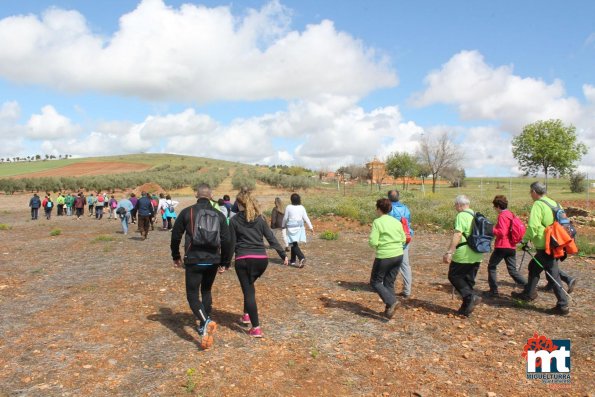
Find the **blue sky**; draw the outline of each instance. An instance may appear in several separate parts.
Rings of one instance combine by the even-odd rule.
[[[86,156],[144,152],[180,153],[254,163],[285,163],[332,170],[341,165],[366,162],[375,156],[382,158],[395,151],[415,152],[421,136],[432,137],[447,131],[463,152],[461,163],[469,175],[517,175],[516,164],[510,152],[510,141],[526,124],[540,119],[559,118],[576,126],[581,141],[595,147],[595,1],[513,1],[485,2],[461,1],[237,1],[107,0],[100,2],[55,0],[0,2],[0,136],[4,137],[0,155],[10,157],[43,154]],[[592,150],[581,162],[581,170],[595,172],[595,154]]]

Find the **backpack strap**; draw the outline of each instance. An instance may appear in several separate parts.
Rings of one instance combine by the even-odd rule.
[[[194,224],[192,220],[193,218],[193,206],[191,206],[190,209],[190,215],[191,233],[191,240],[189,245],[188,248],[187,248],[184,256],[186,256],[192,246],[193,238],[194,238],[193,234]]]
[[[466,241],[458,244],[457,245],[455,249],[455,250],[465,245],[468,245],[468,236],[464,236],[466,235],[463,233],[462,234]],[[475,217],[475,213],[472,212],[472,211],[468,211],[464,210],[466,211],[461,211],[470,215],[472,215],[473,219]]]
[[[543,199],[539,199],[538,201],[540,201],[544,203],[551,209],[553,216],[553,221],[556,222],[557,220],[557,212],[562,209],[558,203],[556,201],[556,205],[555,207]]]

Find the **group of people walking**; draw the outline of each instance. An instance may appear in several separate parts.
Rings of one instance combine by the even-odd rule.
[[[240,191],[232,208],[234,215],[228,218],[219,208],[219,203],[212,200],[212,192],[209,185],[202,184],[197,187],[197,203],[182,210],[174,225],[171,240],[171,253],[174,267],[185,267],[186,292],[188,303],[197,320],[201,347],[207,350],[213,343],[213,337],[218,325],[211,319],[212,301],[211,289],[217,273],[223,273],[230,268],[232,258],[235,254],[234,267],[244,296],[243,313],[239,320],[249,327],[248,334],[252,337],[261,338],[263,334],[260,324],[256,299],[255,281],[264,274],[268,266],[268,257],[264,240],[275,250],[285,265],[292,265],[302,268],[305,263],[305,257],[298,244],[306,241],[305,224],[314,233],[312,225],[297,193],[291,195],[291,204],[284,209],[280,206],[280,199],[276,200],[276,213],[270,218],[274,228],[282,230],[287,239],[285,245],[290,244],[291,259],[286,255],[287,250],[278,241],[274,233],[262,214],[259,206],[249,190],[244,189]],[[180,244],[184,237],[184,247],[183,256],[180,250]]]

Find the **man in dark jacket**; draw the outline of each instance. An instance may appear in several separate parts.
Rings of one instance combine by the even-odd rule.
[[[199,322],[198,330],[201,341],[201,348],[207,349],[213,345],[213,336],[218,325],[210,319],[212,304],[211,289],[219,268],[223,270],[229,268],[232,252],[231,240],[226,218],[221,212],[212,205],[211,198],[212,194],[210,186],[206,184],[200,184],[197,188],[197,203],[181,211],[173,227],[171,239],[171,251],[174,267],[185,267],[185,278],[187,299],[191,309]],[[193,243],[195,230],[195,224],[199,211],[218,217],[219,223],[218,227],[220,247],[200,247]],[[179,249],[180,243],[185,233],[184,253],[183,260]],[[202,295],[202,303],[199,297],[199,291]]]
[[[39,209],[41,206],[41,201],[36,192],[30,200],[29,206],[31,209],[31,218],[32,220],[36,220],[38,219],[38,215]]]
[[[146,192],[142,192],[142,196],[137,202],[135,207],[137,211],[138,216],[139,230],[141,234],[141,239],[144,240],[147,238],[150,225],[150,221],[154,214],[154,208],[152,204],[151,199]]]

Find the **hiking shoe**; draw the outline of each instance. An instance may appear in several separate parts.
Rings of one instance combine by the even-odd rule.
[[[399,303],[398,300],[396,302],[391,305],[387,308],[386,309],[384,314],[388,319],[392,319],[393,318],[396,311],[396,309]]]
[[[411,294],[409,294],[405,292],[402,292],[398,294],[401,298],[406,300],[411,298]]]
[[[217,324],[213,321],[208,318],[205,324],[199,331],[203,331],[200,333],[201,339],[201,348],[204,350],[209,349],[212,345],[214,341],[214,334],[217,328]]]
[[[303,268],[304,267],[306,262],[306,258],[304,258],[300,260],[299,263],[298,267],[301,268]]]
[[[574,278],[570,280],[567,287],[567,292],[569,295],[573,291],[575,287],[577,282],[577,278]]]
[[[252,337],[257,338],[261,338],[264,336],[260,327],[254,327],[249,330],[249,335]]]
[[[537,299],[538,294],[536,293],[532,294],[534,295],[529,295],[524,292],[518,292],[515,291],[511,292],[511,297],[517,299],[529,302],[534,300]]]
[[[468,301],[467,307],[463,310],[463,315],[469,317],[479,303],[481,303],[482,299],[480,296],[473,294],[469,300]]]
[[[500,296],[499,292],[496,290],[490,290],[489,292],[488,290],[487,296],[490,298],[499,298]]]
[[[545,292],[552,292],[553,290],[553,283],[548,283],[546,286],[542,287],[542,290]]]
[[[569,310],[568,306],[556,306],[546,311],[548,314],[555,315],[565,316],[569,314]]]
[[[240,321],[242,324],[249,325],[251,324],[251,322],[249,314],[245,313],[241,318]]]
[[[294,267],[296,266],[296,263],[295,262],[291,262],[290,265]]]

